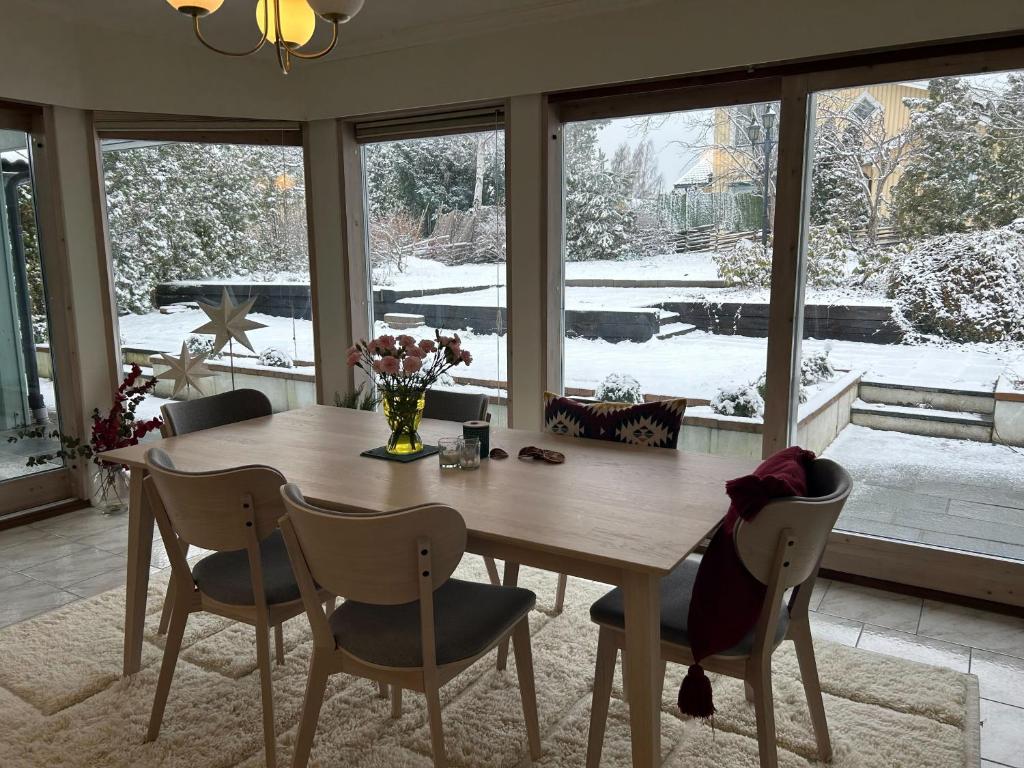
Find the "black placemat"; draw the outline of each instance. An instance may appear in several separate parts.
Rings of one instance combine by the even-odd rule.
[[[437,454],[439,450],[438,446],[424,444],[423,448],[418,452],[409,454],[395,454],[389,453],[386,446],[382,446],[364,451],[359,455],[375,458],[403,463],[407,463]]]

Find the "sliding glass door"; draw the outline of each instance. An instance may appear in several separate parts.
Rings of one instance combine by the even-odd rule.
[[[59,364],[52,348],[46,272],[37,208],[33,138],[27,130],[0,128],[0,493],[0,515],[22,508],[31,500],[38,504],[71,496],[65,464],[53,455],[61,446],[52,433],[62,431],[55,371]]]
[[[894,581],[920,577],[928,586],[1000,599],[1014,592],[1013,586],[983,587],[987,573],[1024,574],[1024,263],[1024,69],[1010,72],[900,80],[821,90],[813,94],[808,223],[804,251],[802,367],[792,386],[802,393],[795,441],[845,465],[854,477],[856,487],[838,523],[844,560],[863,573]]]

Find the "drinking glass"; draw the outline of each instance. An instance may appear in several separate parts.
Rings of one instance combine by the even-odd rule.
[[[479,438],[473,437],[471,438],[462,438],[462,444],[460,468],[465,470],[476,469],[480,468],[480,442]]]
[[[463,453],[463,438],[459,437],[447,437],[438,440],[439,454],[438,452],[440,469],[457,469],[460,467]]]

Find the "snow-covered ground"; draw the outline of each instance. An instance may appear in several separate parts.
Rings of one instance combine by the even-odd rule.
[[[698,331],[682,336],[639,343],[570,338],[565,340],[565,385],[571,387],[594,388],[608,373],[628,373],[639,380],[645,393],[710,398],[720,387],[751,382],[765,370],[766,339],[740,336],[715,335]],[[1024,350],[990,345],[883,345],[856,342],[805,340],[804,353],[830,348],[834,366],[865,371],[874,376],[903,382],[941,386],[990,388],[1003,369],[1013,362],[1024,360]],[[120,318],[120,332],[125,346],[171,352],[179,351],[182,340],[207,319],[203,312],[194,310],[171,314],[128,315]],[[248,333],[257,352],[268,347],[280,348],[300,360],[313,360],[312,323],[257,314],[250,317],[269,326]],[[474,354],[474,362],[464,373],[475,378],[501,380],[507,378],[507,336],[459,331],[465,346]],[[346,338],[336,341],[339,357],[350,342]],[[414,335],[429,335],[433,330],[421,327]]]

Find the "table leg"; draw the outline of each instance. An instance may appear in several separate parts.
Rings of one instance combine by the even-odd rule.
[[[519,564],[510,561],[506,559],[504,567],[504,579],[502,583],[505,586],[518,586]],[[500,671],[504,671],[507,667],[507,662],[509,647],[509,639],[507,638],[499,644],[496,668]]]
[[[634,768],[653,768],[660,764],[660,692],[662,687],[657,678],[662,669],[660,662],[660,578],[652,574],[625,572],[622,586],[624,597],[625,629],[624,669],[628,691],[633,763]]]
[[[141,666],[141,659],[154,525],[154,518],[143,490],[145,470],[139,467],[132,467],[130,477],[130,490],[127,575],[123,672],[125,676],[138,672]]]

